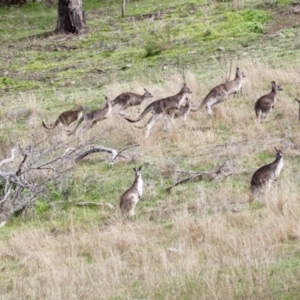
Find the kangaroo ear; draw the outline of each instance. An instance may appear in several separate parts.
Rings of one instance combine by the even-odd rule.
[[[133,168],[133,171],[136,172],[137,171],[136,168]]]
[[[148,92],[146,88],[143,89],[145,90],[143,91]]]
[[[273,85],[276,85],[276,82],[275,81],[271,81],[272,86]]]
[[[186,84],[186,83],[184,83],[183,85],[185,88]]]
[[[141,171],[142,167],[141,165],[138,170]]]
[[[236,67],[236,71],[238,72],[239,71],[239,67]]]

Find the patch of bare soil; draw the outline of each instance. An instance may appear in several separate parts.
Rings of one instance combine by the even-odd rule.
[[[288,10],[282,11],[280,12],[275,15],[274,20],[268,27],[267,30],[267,34],[270,35],[274,34],[280,30],[296,26],[300,26],[300,5],[296,5],[292,7],[291,6]]]

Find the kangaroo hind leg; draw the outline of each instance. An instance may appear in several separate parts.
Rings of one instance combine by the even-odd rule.
[[[159,119],[163,117],[163,115],[159,114],[153,114],[152,116],[147,123],[146,127],[147,129],[146,128],[146,133],[145,137],[147,138],[150,134],[152,128]]]

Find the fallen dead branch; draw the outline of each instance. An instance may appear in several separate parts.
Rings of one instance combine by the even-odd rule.
[[[211,180],[221,181],[225,180],[228,176],[232,175],[234,172],[232,168],[229,164],[230,163],[226,162],[219,167],[213,170],[209,171],[198,172],[188,171],[179,171],[180,173],[184,173],[189,175],[186,178],[176,181],[173,185],[166,188],[166,191],[169,191],[174,187],[178,185],[186,183],[190,181],[197,181],[195,180],[202,181],[200,180],[213,181]]]
[[[113,154],[109,163],[109,166],[112,167],[118,157],[120,157],[130,160],[130,158],[122,153],[123,152],[128,149],[139,146],[139,144],[135,144],[137,145],[132,145],[124,148],[118,152],[116,149],[101,146],[97,147],[92,147],[92,148],[81,153],[74,158],[74,161],[77,162],[81,160],[88,155],[92,153],[101,152],[105,152]]]

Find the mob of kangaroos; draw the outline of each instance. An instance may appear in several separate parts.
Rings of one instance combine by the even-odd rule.
[[[60,123],[64,125],[65,126],[67,126],[73,122],[80,119],[82,117],[84,109],[81,105],[79,105],[77,110],[72,110],[66,111],[60,114],[52,126],[47,126],[42,120],[42,123],[43,127],[49,130],[53,129]]]
[[[274,108],[277,97],[277,91],[279,91],[284,90],[279,86],[277,85],[275,81],[271,81],[271,92],[268,94],[261,96],[256,102],[254,107],[257,120],[259,123],[261,118],[268,119],[268,117],[273,108]]]
[[[67,135],[71,135],[75,133],[80,124],[84,121],[85,122],[81,130],[82,131],[89,129],[95,125],[98,122],[102,120],[106,119],[111,112],[112,108],[112,101],[108,100],[107,96],[106,99],[106,103],[104,108],[92,111],[86,114],[79,119],[76,126],[74,130],[70,131],[70,129],[67,134]]]
[[[137,119],[133,120],[126,117],[125,118],[128,122],[134,123],[140,121],[147,113],[152,112],[153,115],[151,117],[148,121],[146,127],[147,128],[145,137],[148,137],[152,128],[158,120],[163,118],[165,115],[167,110],[173,108],[179,108],[185,99],[185,94],[190,93],[192,93],[190,89],[187,86],[185,82],[180,92],[175,95],[160,99],[153,102],[147,106]]]
[[[120,199],[120,206],[121,212],[123,216],[133,216],[135,213],[135,208],[137,204],[142,196],[143,192],[143,181],[141,171],[142,167],[141,165],[138,169],[134,168],[133,169],[135,177],[134,181],[131,187],[123,193]]]
[[[272,182],[277,179],[284,165],[283,159],[283,155],[282,150],[275,147],[276,152],[276,156],[275,160],[271,163],[260,168],[253,174],[251,181],[251,188],[252,196],[254,197],[258,195],[269,191],[271,186]],[[251,202],[253,199],[252,197]]]
[[[206,106],[207,112],[209,115],[213,115],[211,107],[226,100],[230,94],[235,94],[241,89],[243,82],[243,78],[247,76],[245,75],[237,66],[236,71],[235,79],[231,81],[218,85],[212,89],[210,91],[198,107],[190,109],[194,112],[199,110],[203,107]]]
[[[126,92],[122,93],[118,96],[112,101],[112,106],[116,105],[120,105],[121,107],[119,113],[119,114],[124,115],[125,115],[125,111],[128,107],[140,105],[140,109],[142,105],[142,104],[147,98],[151,98],[153,97],[151,93],[146,89],[144,88],[145,93],[142,95],[137,94],[130,92]]]

